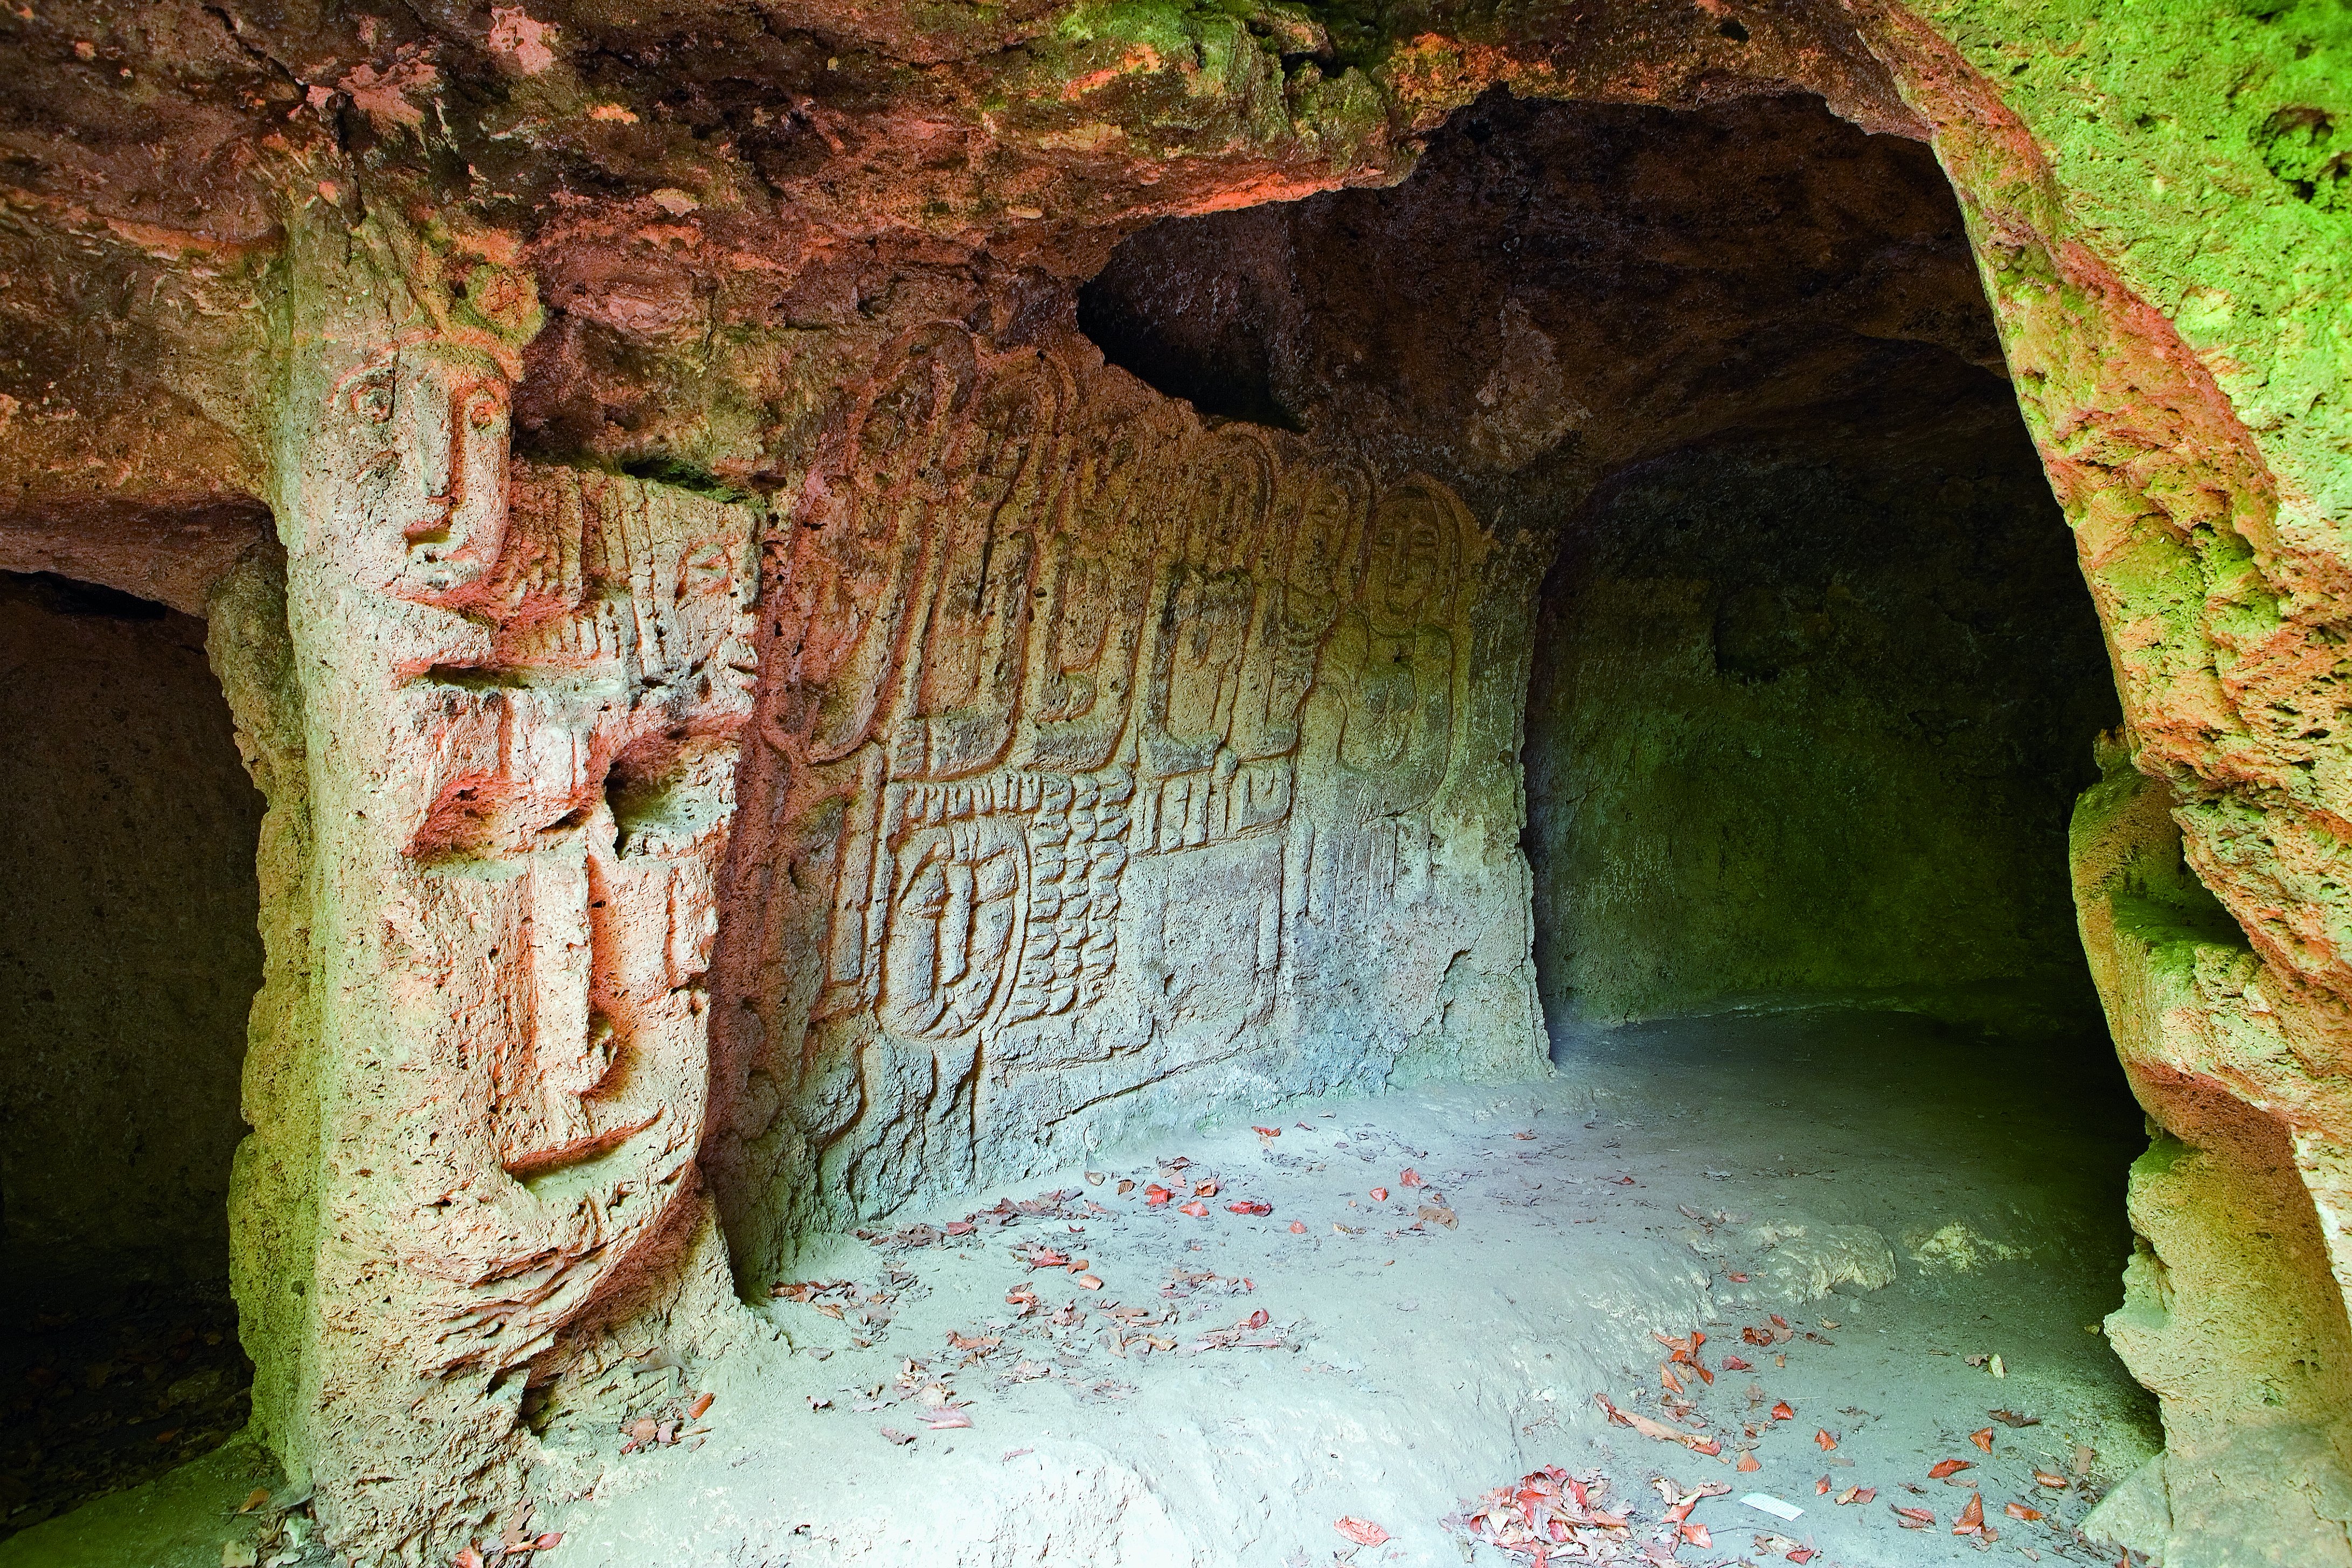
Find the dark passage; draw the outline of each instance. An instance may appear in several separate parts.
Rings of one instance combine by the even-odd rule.
[[[1809,99],[1748,101],[1698,112],[1517,102],[1495,94],[1453,118],[1402,185],[1153,226],[1125,244],[1081,297],[1081,321],[1117,363],[1213,416],[1291,425],[1395,474],[1424,469],[1456,488],[1536,587],[1526,755],[1538,965],[1555,1038],[1565,1031],[1739,1006],[1860,1002],[2076,1037],[2080,1049],[2105,1051],[2070,907],[2064,826],[2116,702],[2091,604],[2014,403],[1950,189],[1924,145],[1861,132]],[[1498,628],[1495,655],[1521,656],[1517,626]]]
[[[228,1296],[227,1192],[233,1154],[245,1128],[238,1109],[247,1010],[261,979],[256,855],[262,803],[238,761],[226,700],[205,661],[203,622],[120,593],[47,576],[0,575],[0,795],[11,812],[0,880],[0,1536],[80,1500],[141,1480],[214,1445],[244,1424],[248,1377]]]

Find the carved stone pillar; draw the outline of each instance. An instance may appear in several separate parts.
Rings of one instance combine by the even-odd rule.
[[[520,350],[539,321],[531,283],[450,235],[344,222],[316,208],[289,236],[289,322],[274,437],[272,500],[283,544],[289,658],[310,832],[307,878],[270,891],[308,906],[310,1061],[296,1065],[301,1093],[263,1113],[316,1120],[315,1227],[299,1305],[251,1315],[273,1405],[267,1425],[290,1470],[312,1481],[331,1539],[370,1551],[442,1555],[521,1495],[530,1452],[520,1401],[618,1301],[636,1307],[708,1221],[696,1166],[709,1078],[703,978],[717,925],[715,879],[732,813],[736,732],[749,711],[752,515],[748,509],[615,477],[509,468],[508,405]]]

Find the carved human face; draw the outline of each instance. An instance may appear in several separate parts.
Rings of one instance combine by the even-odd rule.
[[[476,586],[498,559],[506,523],[509,393],[500,374],[428,343],[381,353],[337,385],[329,416],[342,437],[348,485],[336,521],[357,570],[387,593],[427,603],[449,603]]]
[[[886,946],[885,982],[879,1015],[887,1027],[916,1037],[952,1037],[984,1022],[1018,953],[1025,853],[1017,826],[1003,817],[985,816],[940,824],[917,831],[898,851],[898,873]]]
[[[1448,520],[1433,499],[1409,488],[1383,500],[1373,516],[1368,540],[1364,596],[1367,615],[1375,632],[1399,636],[1444,618],[1453,587],[1454,556]]]

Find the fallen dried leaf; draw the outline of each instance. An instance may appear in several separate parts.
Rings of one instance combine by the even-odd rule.
[[[1836,1439],[1824,1429],[1818,1430],[1814,1440],[1820,1448],[1824,1452],[1834,1450],[1838,1445]]]
[[[894,1445],[902,1447],[912,1444],[915,1440],[914,1435],[902,1432],[889,1426],[885,1426],[878,1428],[880,1435]]]
[[[1875,1499],[1875,1489],[1856,1486],[1850,1486],[1836,1495],[1832,1501],[1842,1506],[1868,1503]]]
[[[1936,1522],[1934,1514],[1927,1510],[1890,1504],[1891,1509],[1898,1517],[1906,1529],[1925,1529]]]
[[[2043,1487],[2054,1489],[2065,1489],[2070,1484],[2066,1478],[2046,1471],[2036,1469],[2033,1473],[2035,1481]]]
[[[1721,1364],[1725,1370],[1736,1372],[1745,1372],[1752,1370],[1752,1364],[1735,1355],[1725,1355]]]
[[[551,1551],[560,1545],[563,1538],[562,1532],[544,1532],[535,1538],[531,1543],[531,1550],[536,1551]]]
[[[2016,1412],[2006,1409],[1994,1409],[1988,1413],[1998,1422],[2013,1428],[2021,1428],[2040,1426],[2040,1418],[2027,1416]]]
[[[1792,1407],[1784,1401],[1774,1403],[1769,1412],[1771,1418],[1776,1421],[1782,1421],[1793,1419],[1795,1413]]]
[[[1703,1522],[1686,1521],[1677,1527],[1683,1542],[1704,1549],[1708,1549],[1712,1547],[1711,1533]]]
[[[1220,1189],[1220,1183],[1213,1178],[1196,1183],[1192,1189],[1194,1196],[1203,1198],[1214,1196]]]
[[[268,1501],[270,1495],[268,1489],[255,1489],[236,1510],[239,1515],[249,1513]]]
[[[1376,1201],[1385,1202],[1389,1195],[1389,1190],[1383,1186],[1376,1186],[1370,1190],[1370,1195]]]
[[[943,1407],[925,1414],[923,1418],[930,1428],[935,1430],[969,1427],[973,1426],[969,1415],[964,1409],[954,1407]]]
[[[1973,1462],[1948,1458],[1937,1462],[1929,1468],[1928,1479],[1941,1480],[1964,1470],[1974,1468]]]
[[[1091,1291],[1102,1289],[1103,1281],[1094,1274],[1088,1273],[1076,1276],[1074,1281],[1080,1289]]]
[[[1423,1185],[1423,1179],[1413,1168],[1406,1168],[1401,1172],[1399,1181],[1401,1185],[1410,1188]]]
[[[1378,1546],[1391,1540],[1389,1532],[1376,1523],[1349,1516],[1343,1516],[1335,1521],[1334,1528],[1345,1537],[1363,1546]]]
[[[1830,1479],[1825,1474],[1818,1479],[1816,1489],[1817,1495],[1828,1495],[1831,1489]]]
[[[1253,1331],[1263,1328],[1270,1321],[1270,1315],[1265,1310],[1260,1309],[1254,1311],[1241,1323],[1243,1328]]]
[[[1435,1224],[1448,1229],[1455,1228],[1458,1217],[1451,1208],[1442,1205],[1423,1204],[1418,1206],[1417,1216],[1422,1223]]]
[[[1125,1195],[1134,1190],[1136,1184],[1132,1179],[1123,1179],[1117,1184],[1116,1191],[1118,1195]]]
[[[470,1544],[460,1549],[452,1560],[456,1568],[483,1568],[484,1560],[481,1554]],[[247,1564],[253,1563],[256,1555],[248,1545],[244,1552],[238,1553],[225,1549],[223,1562],[225,1565],[231,1563],[233,1559]],[[232,1547],[242,1543],[229,1543]]]
[[[1984,1524],[1982,1500],[1979,1495],[1970,1495],[1952,1531],[1955,1535],[1984,1533]]]
[[[1760,1464],[1751,1452],[1743,1450],[1735,1464],[1735,1469],[1743,1473],[1752,1473],[1761,1469]]]
[[[1798,1546],[1788,1550],[1785,1554],[1786,1560],[1801,1565],[1809,1563],[1820,1553],[1817,1548]]]
[[[2017,1502],[2012,1501],[2005,1504],[2005,1511],[2010,1518],[2030,1522],[2041,1520],[2043,1516],[2042,1511]]]
[[[688,1419],[699,1419],[711,1406],[715,1399],[715,1393],[706,1392],[698,1396],[688,1408]]]
[[[1251,1215],[1265,1215],[1272,1214],[1271,1203],[1255,1200],[1244,1200],[1230,1203],[1226,1205],[1229,1211],[1236,1214]]]
[[[1970,1434],[1970,1439],[1980,1450],[1989,1455],[1992,1450],[1993,1429],[1990,1427]]]
[[[1151,1206],[1162,1206],[1170,1203],[1174,1195],[1171,1190],[1156,1183],[1146,1186],[1145,1191],[1147,1204]]]
[[[1179,1212],[1195,1218],[1207,1218],[1210,1212],[1205,1204],[1194,1199],[1180,1205]]]
[[[1281,1129],[1261,1126],[1254,1126],[1253,1131],[1263,1138],[1278,1138],[1281,1134]]]
[[[1686,1393],[1685,1386],[1672,1370],[1668,1363],[1660,1363],[1660,1380],[1662,1386],[1672,1392],[1679,1394]]]
[[[1596,1393],[1594,1400],[1610,1420],[1630,1426],[1641,1435],[1658,1440],[1680,1444],[1694,1452],[1711,1457],[1721,1453],[1721,1444],[1717,1440],[1677,1430],[1642,1415],[1622,1410],[1613,1405],[1604,1394]]]
[[[1293,1234],[1305,1235],[1307,1228],[1303,1222],[1293,1221],[1288,1228]]]

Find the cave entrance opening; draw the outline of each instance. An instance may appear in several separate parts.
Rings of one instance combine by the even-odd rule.
[[[1951,189],[1926,146],[1843,124],[1814,99],[1755,100],[1692,111],[1516,100],[1496,92],[1452,117],[1400,185],[1157,225],[1127,240],[1080,297],[1079,322],[1112,362],[1215,417],[1287,428],[1390,473],[1434,474],[1487,521],[1496,558],[1517,561],[1526,599],[1486,631],[1486,656],[1526,661],[1525,771],[1532,935],[1546,1028],[1587,1152],[1647,1185],[1707,1274],[1706,1321],[1773,1338],[1772,1309],[1810,1337],[1859,1336],[1871,1375],[1806,1383],[1799,1409],[1846,1411],[1822,1428],[1880,1422],[1927,1456],[1958,1423],[2112,1485],[2155,1448],[2155,1409],[2098,1332],[2131,1251],[2124,1175],[2146,1143],[2076,935],[2067,867],[2068,819],[2121,715],[2094,606],[2016,403]],[[1671,1369],[1631,1394],[1688,1414],[1701,1386]],[[1766,1383],[1793,1390],[1783,1350],[1768,1345]]]
[[[141,1481],[214,1447],[246,1425],[250,1378],[229,1293],[228,1184],[243,1124],[238,1100],[248,1010],[261,980],[257,855],[262,803],[240,764],[227,706],[206,661],[204,621],[125,593],[47,574],[0,574],[0,709],[10,744],[0,755],[0,796],[9,801],[13,829],[0,839],[0,963],[6,975],[7,1049],[0,1051],[0,1400],[9,1417],[0,1449],[0,1537],[84,1500]]]

